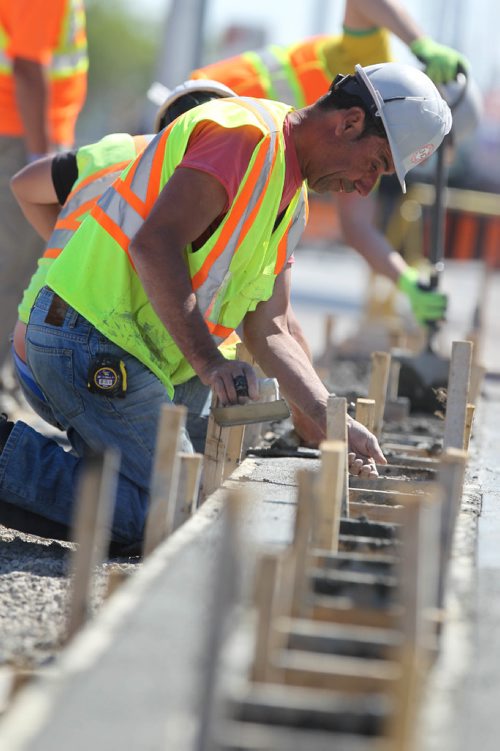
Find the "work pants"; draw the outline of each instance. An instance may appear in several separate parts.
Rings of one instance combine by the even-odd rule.
[[[75,492],[82,464],[82,457],[88,448],[101,452],[105,447],[114,447],[120,451],[121,460],[116,501],[112,525],[112,539],[124,545],[142,541],[149,500],[149,491],[159,415],[162,405],[169,403],[184,404],[188,409],[187,430],[183,431],[180,451],[203,451],[210,398],[209,389],[196,378],[176,387],[173,401],[169,397],[165,387],[153,373],[135,358],[111,342],[70,306],[59,326],[45,321],[54,294],[46,287],[39,293],[31,314],[26,340],[28,362],[36,381],[49,403],[55,418],[66,432],[72,448],[71,452],[66,451],[55,441],[39,433],[20,421],[16,423],[0,456],[0,499],[66,525],[72,524]],[[127,373],[127,389],[124,397],[111,397],[89,391],[87,383],[92,362],[99,356],[114,357],[123,362]]]

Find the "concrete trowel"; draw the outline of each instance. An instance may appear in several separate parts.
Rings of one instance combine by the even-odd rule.
[[[278,382],[273,378],[259,378],[258,383],[259,396],[257,400],[253,400],[243,404],[213,407],[212,412],[214,418],[218,425],[225,427],[273,421],[284,419],[290,417],[290,411],[285,401],[280,398]],[[239,376],[243,383],[237,390],[238,395],[242,397],[248,396],[248,388],[244,376]]]
[[[400,363],[398,396],[409,397],[412,412],[432,413],[443,408],[440,390],[447,388],[449,369],[449,360],[436,353],[433,348],[433,340],[439,326],[438,322],[430,321],[426,323],[427,333],[427,341],[422,351],[417,356],[410,356],[404,351],[395,349],[391,351],[392,357]],[[429,257],[431,268],[428,282],[421,287],[430,290],[438,290],[439,279],[444,267],[445,221],[445,191],[447,183],[447,154],[453,144],[454,134],[452,129],[451,133],[446,135],[436,154],[435,195],[432,211]],[[448,101],[452,113],[456,110],[466,92],[467,78],[463,73],[459,74],[458,90],[452,102]]]

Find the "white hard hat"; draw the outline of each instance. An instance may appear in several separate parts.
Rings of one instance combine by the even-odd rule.
[[[381,118],[387,135],[397,176],[404,192],[406,193],[405,176],[408,171],[429,157],[440,145],[444,137],[451,130],[452,118],[449,107],[430,78],[421,71],[412,66],[398,63],[384,63],[363,67],[357,64],[355,76],[367,89],[374,104],[373,113]]]
[[[189,109],[199,103],[206,101],[210,98],[218,98],[233,97],[237,94],[223,83],[214,80],[206,79],[197,79],[193,80],[187,80],[170,91],[166,90],[166,98],[157,111],[154,125],[156,133],[169,122],[175,118],[180,112],[168,119],[168,111],[171,106],[183,97],[186,97],[189,101],[189,105],[185,109]]]
[[[477,84],[470,76],[460,73],[457,79],[439,86],[439,90],[451,109],[453,120],[453,124],[451,134],[454,145],[474,132],[479,125],[483,112],[483,101],[481,92]]]

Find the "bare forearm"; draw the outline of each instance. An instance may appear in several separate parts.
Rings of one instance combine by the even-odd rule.
[[[55,189],[52,177],[52,171],[53,157],[45,157],[25,166],[10,179],[10,187],[24,215],[36,231],[47,241],[53,230],[61,208]]]
[[[373,269],[378,273],[387,277],[396,283],[407,266],[400,254],[396,252],[383,234],[379,231],[374,222],[374,205],[372,196],[362,197],[356,194],[338,195],[338,204],[343,235],[345,242],[361,254]]]
[[[47,242],[51,235],[58,217],[61,208],[59,204],[42,205],[25,203],[18,200],[21,209],[26,219],[40,236]]]
[[[384,27],[388,29],[408,45],[423,34],[419,26],[399,3],[392,0],[346,0],[346,6],[344,24],[350,28],[368,28],[374,26]]]
[[[373,226],[363,226],[357,228],[346,241],[362,255],[374,271],[391,279],[395,284],[407,265],[401,255],[393,249],[384,236]]]
[[[15,87],[16,102],[23,124],[26,147],[27,151],[32,154],[46,154],[50,148],[50,140],[47,121],[48,101],[48,87],[43,66],[38,63],[21,58],[15,58],[13,67]]]
[[[285,330],[278,327],[264,335],[260,332],[257,325],[254,329],[246,318],[244,328],[244,340],[247,347],[268,376],[277,378],[282,392],[289,403],[297,408],[310,421],[308,438],[318,442],[326,436],[326,408],[328,392],[315,372],[309,359],[297,341]]]

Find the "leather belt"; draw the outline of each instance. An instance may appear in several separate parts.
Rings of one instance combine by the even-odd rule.
[[[53,297],[45,318],[45,323],[56,326],[62,326],[70,306],[61,298],[55,293],[53,293]]]

